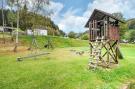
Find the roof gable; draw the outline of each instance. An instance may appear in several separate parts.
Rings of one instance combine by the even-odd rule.
[[[96,9],[95,8],[92,14],[86,24],[85,27],[89,27],[89,22],[92,20],[101,20],[106,16],[107,16],[118,21],[123,23],[123,21],[122,21],[111,14],[109,13],[107,13],[103,11]]]

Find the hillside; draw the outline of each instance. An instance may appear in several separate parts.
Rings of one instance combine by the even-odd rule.
[[[49,17],[41,15],[42,14],[36,14],[32,12],[28,11],[27,7],[25,5],[24,8],[21,9],[19,13],[20,13],[19,20],[19,26],[20,30],[25,31],[28,29],[44,29],[48,30],[48,34],[51,35],[60,35],[60,30],[59,28]],[[10,27],[14,26],[12,27],[17,27],[17,12],[12,10],[6,9],[5,8],[3,12],[4,14],[4,19],[6,26]],[[0,9],[0,10],[0,26],[4,25],[3,24],[2,11],[2,9]],[[9,30],[11,30],[10,28]]]
[[[135,18],[127,20],[127,22],[126,22],[128,26],[129,29],[135,29]]]
[[[45,44],[47,44],[47,40],[50,39],[50,41],[51,41],[53,46],[56,47],[75,47],[88,46],[88,41],[84,40],[76,39],[66,38],[54,36],[55,37],[49,36],[40,36],[36,37],[38,44],[41,48],[44,47]],[[32,37],[30,36],[22,36],[21,35],[20,40],[27,45],[29,45],[31,43],[32,39]]]

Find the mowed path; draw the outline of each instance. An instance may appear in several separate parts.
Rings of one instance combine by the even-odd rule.
[[[121,47],[122,52],[125,57],[125,59],[124,60],[120,60],[120,64],[116,68],[110,69],[99,69],[94,71],[90,70],[87,69],[87,66],[89,59],[88,51],[85,52],[84,55],[78,55],[74,52],[70,50],[76,49],[74,50],[80,51],[89,49],[90,48],[83,47],[63,48],[57,48],[53,50],[48,50],[46,51],[52,53],[46,56],[43,56],[31,59],[26,59],[21,62],[17,62],[16,59],[17,57],[26,55],[31,52],[29,52],[25,51],[17,53],[18,54],[10,53],[0,54],[0,89],[119,89],[122,84],[131,80],[135,79],[135,47],[126,46],[128,47],[123,46],[125,47]]]

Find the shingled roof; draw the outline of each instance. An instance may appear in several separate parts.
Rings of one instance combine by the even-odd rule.
[[[125,23],[111,14],[110,13],[106,13],[106,12],[96,9],[95,8],[91,16],[87,22],[85,26],[85,27],[89,27],[89,22],[92,20],[96,20],[94,19],[98,20],[101,20],[106,16],[110,17],[120,22]]]

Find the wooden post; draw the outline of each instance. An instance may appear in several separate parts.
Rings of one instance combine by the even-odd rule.
[[[109,45],[107,43],[107,57],[108,67],[109,65],[110,60],[109,57]]]
[[[92,29],[92,40],[94,40],[94,30]],[[94,19],[92,22],[92,28],[95,28],[94,27]]]
[[[90,48],[90,54],[92,54],[92,49],[93,47],[91,42],[89,42]]]
[[[116,61],[115,61],[118,65],[118,42],[117,40],[116,47],[116,49],[115,53],[116,51],[116,56],[115,57]]]
[[[104,20],[104,37],[106,37],[106,30],[105,19]]]
[[[95,29],[96,29],[95,33],[95,37],[97,37],[97,21],[95,19]]]
[[[106,36],[105,40],[107,37],[109,40],[109,30],[110,26],[109,21],[109,17],[107,17],[107,27]]]
[[[91,34],[92,36],[91,29],[91,22],[89,22],[89,41],[91,41]]]

